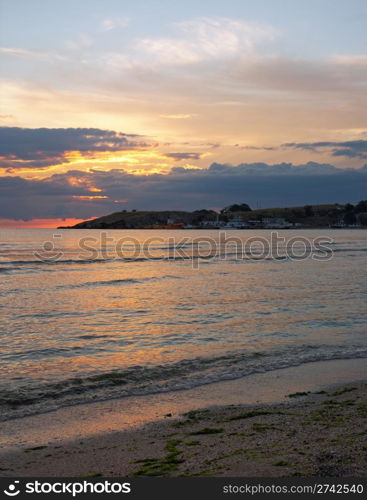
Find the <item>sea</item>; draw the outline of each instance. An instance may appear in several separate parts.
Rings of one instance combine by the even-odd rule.
[[[354,229],[290,230],[136,230],[0,229],[0,420],[5,420],[50,411],[61,407],[117,398],[183,390],[224,380],[231,380],[315,361],[367,358],[367,230]]]

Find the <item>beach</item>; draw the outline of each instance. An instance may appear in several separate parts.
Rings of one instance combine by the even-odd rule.
[[[367,470],[366,450],[367,400],[366,359],[310,363],[297,367],[278,370],[186,391],[139,398],[129,398],[62,409],[40,415],[3,422],[1,430],[0,472],[2,476],[60,476],[65,477],[132,476],[182,476],[279,477],[286,476],[365,477]]]

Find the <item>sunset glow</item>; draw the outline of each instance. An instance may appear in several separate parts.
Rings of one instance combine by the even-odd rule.
[[[25,229],[28,228],[30,229],[35,228],[40,229],[45,228],[56,228],[60,226],[71,226],[79,223],[83,221],[83,219],[57,219],[35,219],[27,221],[16,220],[10,219],[0,219],[0,227],[5,228],[21,228]]]

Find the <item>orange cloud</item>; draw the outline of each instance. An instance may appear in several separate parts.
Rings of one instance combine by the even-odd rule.
[[[92,201],[98,199],[108,199],[108,196],[95,196],[79,195],[75,195],[71,197],[74,199],[85,201]]]

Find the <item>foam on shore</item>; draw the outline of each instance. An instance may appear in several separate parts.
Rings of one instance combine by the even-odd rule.
[[[26,447],[32,447],[46,444],[62,442],[136,428],[148,423],[161,420],[168,414],[176,417],[185,412],[202,408],[217,406],[245,404],[275,403],[287,400],[287,395],[294,392],[313,391],[327,387],[366,380],[367,368],[367,359],[333,360],[322,362],[307,363],[296,367],[286,368],[249,376],[240,379],[215,383],[187,390],[145,396],[131,397],[63,408],[53,412],[2,422],[0,433],[1,451]]]

